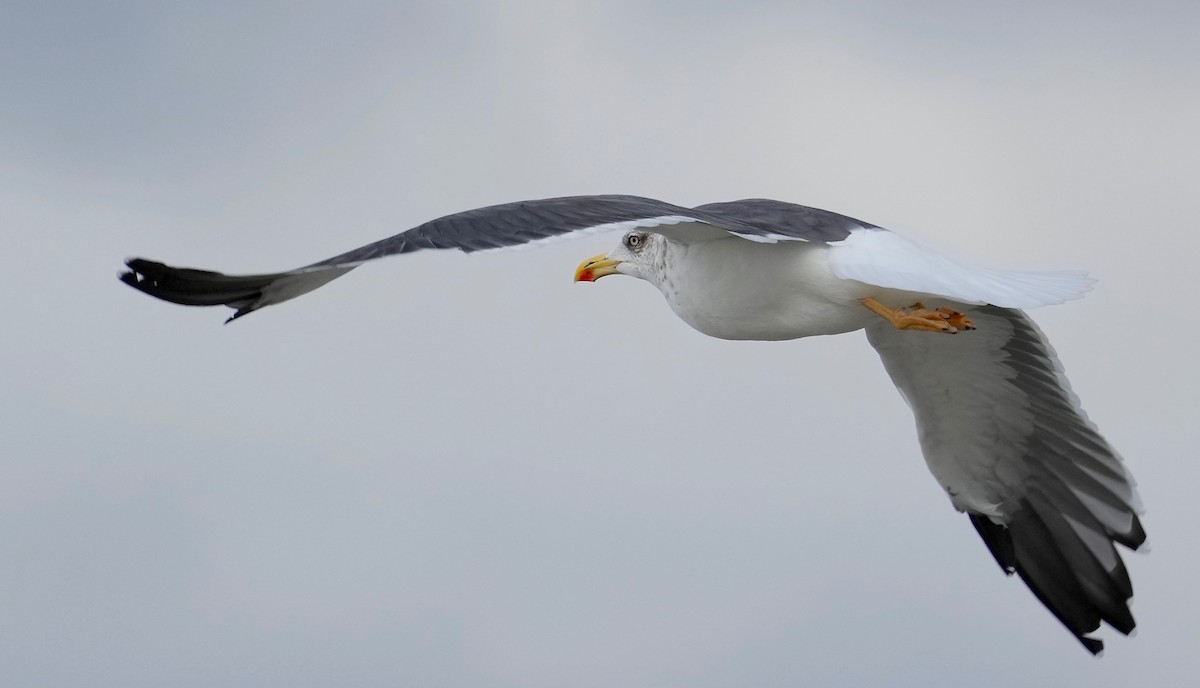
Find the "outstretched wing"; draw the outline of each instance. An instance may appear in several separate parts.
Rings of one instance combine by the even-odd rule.
[[[990,306],[951,304],[970,315],[979,329],[950,336],[898,331],[885,321],[868,328],[867,335],[899,391],[913,410],[926,463],[958,509],[965,511],[1004,572],[1021,576],[1038,599],[1094,654],[1104,648],[1101,640],[1087,636],[1104,621],[1126,635],[1136,626],[1127,604],[1133,589],[1115,542],[1136,550],[1146,539],[1137,514],[1141,509],[1134,482],[1118,456],[1089,421],[1070,388],[1052,348],[1033,322],[1021,311]]]
[[[642,227],[665,232],[672,227],[679,238],[725,236],[732,230],[754,231],[733,222],[717,219],[722,229],[694,216],[686,209],[656,200],[629,196],[580,196],[503,204],[445,216],[396,235],[299,269],[276,273],[235,276],[204,270],[178,268],[139,258],[127,260],[128,271],[119,276],[126,284],[157,298],[179,304],[200,306],[225,305],[237,310],[229,321],[269,305],[279,303],[316,289],[365,262],[386,256],[426,249],[458,249],[465,252],[520,246],[556,239],[565,235],[627,230]]]

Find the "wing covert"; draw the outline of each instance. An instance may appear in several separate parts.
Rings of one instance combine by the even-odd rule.
[[[838,242],[847,239],[852,232],[868,230],[886,231],[868,223],[830,211],[769,199],[745,199],[735,201],[714,203],[698,206],[694,210],[747,225],[750,230],[733,230],[745,238],[764,242],[787,241],[803,241],[821,243]]]

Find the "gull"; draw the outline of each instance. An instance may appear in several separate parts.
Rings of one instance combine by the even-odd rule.
[[[131,258],[122,282],[164,301],[193,306],[224,305],[235,309],[228,322],[311,291],[373,259],[427,249],[457,249],[467,253],[527,246],[603,232],[622,233],[615,249],[581,262],[574,280],[588,283],[616,273],[642,279],[658,288],[677,317],[703,334],[730,340],[785,340],[863,330],[915,417],[920,446],[928,467],[956,510],[965,513],[1001,569],[1022,579],[1041,603],[1093,654],[1101,653],[1104,641],[1092,635],[1104,622],[1124,635],[1136,628],[1129,606],[1133,587],[1116,544],[1136,551],[1146,539],[1135,482],[1119,456],[1085,415],[1048,340],[1023,310],[1079,298],[1093,281],[1082,273],[997,270],[956,260],[883,228],[833,212],[767,199],[747,199],[688,208],[637,196],[597,195],[515,202],[456,213],[306,267],[278,273],[236,276]]]

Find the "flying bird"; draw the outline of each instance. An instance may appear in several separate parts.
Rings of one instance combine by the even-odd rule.
[[[1018,272],[985,268],[952,259],[883,228],[836,213],[773,200],[749,199],[687,208],[642,197],[603,194],[510,203],[456,213],[306,267],[278,273],[237,276],[131,258],[120,280],[145,293],[168,302],[196,306],[225,305],[235,310],[229,321],[307,293],[370,260],[429,248],[476,252],[535,244],[606,231],[622,234],[612,251],[584,260],[575,271],[575,281],[593,281],[618,273],[646,280],[659,289],[676,315],[701,333],[730,340],[782,340],[863,330],[914,415],[926,464],[957,510],[966,515],[1004,573],[1018,575],[1051,613],[1094,655],[1103,650],[1103,641],[1091,635],[1104,622],[1126,635],[1136,626],[1129,608],[1132,585],[1116,544],[1135,550],[1146,540],[1135,482],[1118,455],[1084,414],[1047,339],[1023,310],[1080,297],[1093,282],[1081,273]]]

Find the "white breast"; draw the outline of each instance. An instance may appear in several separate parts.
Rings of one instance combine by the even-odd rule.
[[[858,302],[879,289],[853,280],[845,280],[834,275],[829,265],[830,248],[826,245],[803,242],[762,244],[730,236],[726,239],[687,245],[669,241],[658,286],[677,315],[698,331],[718,338],[741,340],[782,340],[822,334],[835,334],[863,328],[874,316]]]

